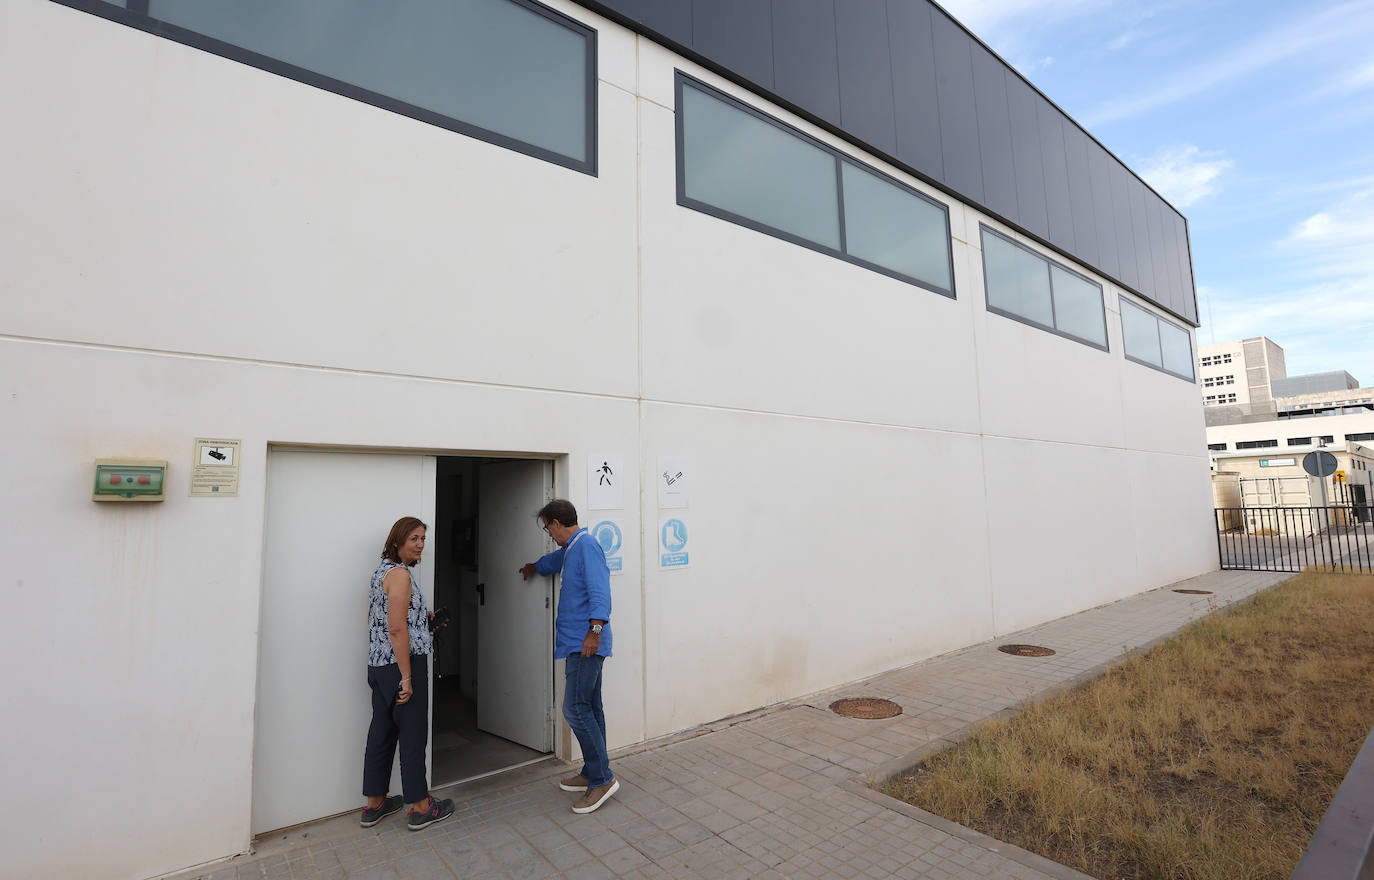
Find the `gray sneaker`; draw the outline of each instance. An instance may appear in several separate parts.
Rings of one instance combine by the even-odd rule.
[[[413,809],[409,812],[407,823],[409,830],[417,831],[450,817],[454,812],[454,802],[450,799],[439,799],[431,796],[431,805],[429,809],[423,812]]]
[[[382,818],[395,812],[403,806],[403,797],[399,795],[386,797],[382,805],[376,808],[364,807],[361,814],[360,823],[362,827],[371,827],[377,824]]]
[[[582,814],[594,812],[619,789],[619,781],[614,779],[609,784],[588,790],[576,803],[573,808],[574,813]]]
[[[586,792],[588,785],[588,780],[579,774],[560,779],[558,784],[561,790],[569,792]]]

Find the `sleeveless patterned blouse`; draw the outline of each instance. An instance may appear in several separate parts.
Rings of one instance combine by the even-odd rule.
[[[383,584],[385,577],[392,569],[406,567],[384,558],[371,578],[369,600],[369,666],[375,667],[388,665],[397,662],[388,632],[387,618],[388,610],[387,594]],[[406,617],[408,626],[411,655],[430,654],[432,650],[432,639],[428,624],[428,612],[422,595],[411,571],[407,569],[411,585],[411,595]]]

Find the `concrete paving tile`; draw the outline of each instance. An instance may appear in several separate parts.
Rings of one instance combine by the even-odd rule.
[[[490,851],[491,856],[502,868],[507,868],[512,865],[532,858],[537,855],[536,850],[525,841],[517,839],[501,845]]]
[[[569,869],[593,860],[592,854],[579,844],[575,842],[550,850],[542,850],[544,857],[556,868],[561,871],[565,871]]]
[[[637,870],[652,863],[651,859],[641,852],[633,847],[625,847],[602,857],[601,862],[608,868],[618,874],[623,874]]]
[[[498,864],[494,858],[473,841],[466,840],[436,847],[436,853],[442,862],[457,876],[464,877],[483,874],[497,869]]]
[[[508,867],[506,872],[512,880],[544,880],[557,875],[559,871],[551,863],[540,857],[535,857]]]
[[[568,870],[563,873],[563,877],[567,880],[616,880],[616,874],[598,861],[592,861]]]
[[[626,846],[626,841],[613,832],[603,830],[587,836],[574,835],[583,846],[594,855],[599,857]]]

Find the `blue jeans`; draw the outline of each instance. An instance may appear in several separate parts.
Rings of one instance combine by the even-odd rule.
[[[604,656],[584,657],[578,653],[567,656],[566,661],[563,713],[581,748],[584,764],[581,774],[588,782],[589,789],[610,784],[614,778],[610,770],[606,742],[606,730],[601,691]]]

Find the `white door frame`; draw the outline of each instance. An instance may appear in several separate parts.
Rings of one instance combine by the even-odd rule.
[[[429,457],[430,508],[422,514],[433,527],[434,490],[437,486],[437,468],[433,466],[437,457],[457,457],[481,459],[516,458],[551,461],[553,469],[554,494],[559,497],[567,496],[568,453],[564,452],[540,453],[350,446],[327,444],[269,443],[267,447],[267,459],[277,452],[331,453]],[[262,615],[266,609],[269,561],[266,535],[262,544],[259,586],[259,605],[260,613],[255,676],[253,746],[249,769],[250,784],[255,790],[260,761],[257,720],[263,695]],[[574,740],[560,710],[564,689],[563,677],[557,674],[557,657],[548,672],[552,682],[550,712],[554,720],[553,755],[568,761],[574,757]],[[433,601],[433,564],[424,567],[427,583],[420,583],[429,603]],[[273,829],[259,829],[252,812],[255,795],[250,795],[250,839]],[[271,471],[267,475],[268,485],[264,491],[264,532],[269,528],[267,508],[271,491]],[[555,576],[552,592],[555,609],[562,582]],[[426,753],[427,769],[432,769],[431,742]],[[430,718],[433,716],[433,686],[430,690]],[[304,821],[308,822],[330,817],[322,815]],[[360,745],[365,734],[364,729],[358,732]],[[360,783],[361,764],[357,768]],[[551,629],[549,639],[555,638]]]

